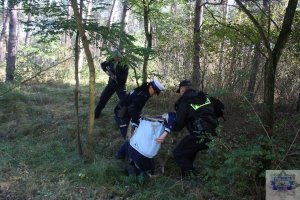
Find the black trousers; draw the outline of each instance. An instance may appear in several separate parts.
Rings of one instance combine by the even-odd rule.
[[[154,173],[154,169],[155,165],[154,164],[154,160],[153,158],[149,158],[144,156],[136,150],[129,144],[128,147],[128,155],[131,160],[138,166],[137,174],[141,173],[145,173],[145,174],[149,173],[152,174]]]
[[[119,84],[115,81],[111,79],[109,79],[108,83],[101,94],[98,104],[95,109],[95,118],[98,118],[100,115],[103,109],[104,108],[111,97],[115,92],[117,93],[118,97],[120,100],[124,98],[126,94],[125,85],[125,83],[121,84]]]
[[[199,151],[208,149],[207,143],[211,141],[209,138],[202,139],[198,136],[190,134],[184,137],[175,148],[173,152],[174,158],[177,164],[180,166],[182,175],[185,176],[190,171],[195,172],[193,165],[194,159],[195,161],[196,156]]]

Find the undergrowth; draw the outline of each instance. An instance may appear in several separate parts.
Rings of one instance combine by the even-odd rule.
[[[238,107],[233,113],[226,113],[227,122],[221,122],[222,127],[218,137],[213,140],[208,151],[199,153],[195,165],[203,180],[182,180],[179,176],[179,169],[170,155],[175,144],[186,132],[172,135],[168,137],[168,144],[163,145],[157,160],[156,176],[149,178],[126,176],[124,169],[126,162],[115,160],[113,156],[123,141],[118,130],[115,125],[112,112],[118,100],[114,95],[105,108],[101,117],[95,121],[94,136],[94,161],[86,164],[77,152],[77,144],[75,134],[75,112],[73,100],[73,85],[53,84],[50,85],[29,85],[20,87],[0,97],[0,199],[167,199],[256,199],[260,190],[258,180],[264,176],[263,160],[271,160],[273,169],[297,169],[300,163],[299,158],[292,156],[300,150],[299,138],[291,145],[299,126],[299,115],[295,114],[276,113],[282,117],[277,118],[273,140],[269,140],[260,129],[256,116],[247,105]],[[173,91],[167,91],[157,97],[151,98],[145,107],[144,114],[151,115],[158,115],[174,109],[174,103],[178,97]],[[87,127],[88,105],[88,87],[81,87],[80,100],[79,104],[82,142],[85,143],[85,135]],[[161,174],[159,159],[168,158],[165,167],[165,174]],[[1,93],[7,90],[7,86],[2,84],[0,88]],[[99,93],[103,85],[96,85]],[[244,102],[235,102],[235,104],[244,104]],[[267,145],[271,149],[263,149]],[[294,127],[286,130],[287,126]],[[172,139],[176,141],[171,143]]]

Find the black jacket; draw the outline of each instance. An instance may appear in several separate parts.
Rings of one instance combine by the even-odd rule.
[[[203,131],[215,134],[215,130],[218,125],[218,121],[214,111],[214,107],[205,93],[196,91],[191,89],[185,92],[178,100],[175,105],[176,115],[176,120],[172,129],[174,131],[180,131],[186,126],[190,134],[195,134],[203,132]]]
[[[119,62],[115,67],[115,62],[112,60],[108,61],[106,61],[101,63],[101,67],[105,72],[110,71],[115,77],[115,79],[111,77],[110,76],[110,81],[116,81],[118,84],[123,85],[126,83],[128,75],[128,67],[127,65],[123,65]]]
[[[132,123],[139,125],[139,120],[141,113],[142,110],[147,101],[150,97],[150,95],[148,91],[149,85],[148,83],[144,83],[144,84],[130,92],[126,96],[123,100],[119,101],[118,105],[116,106],[114,111],[116,116],[123,118],[124,117],[128,117],[132,119]]]

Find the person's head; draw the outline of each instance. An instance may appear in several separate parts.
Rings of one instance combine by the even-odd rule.
[[[123,57],[122,52],[119,50],[115,50],[112,52],[112,56],[115,61],[121,61],[121,60]]]
[[[160,92],[165,90],[164,86],[157,80],[155,79],[149,83],[149,92],[150,96],[159,95]]]
[[[178,90],[176,92],[181,94],[179,95],[183,95],[186,91],[192,87],[192,85],[190,81],[185,79],[186,80],[183,80],[180,82]]]

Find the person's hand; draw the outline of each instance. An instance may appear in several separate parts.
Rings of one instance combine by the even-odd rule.
[[[159,144],[163,143],[165,139],[168,134],[168,133],[166,130],[161,136],[155,139],[155,141]]]

